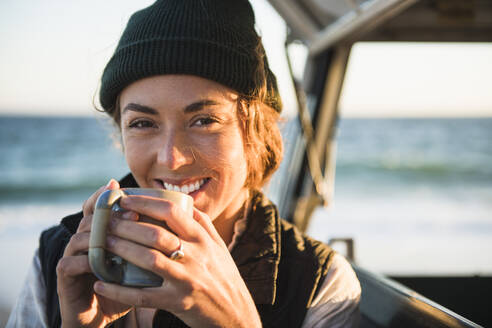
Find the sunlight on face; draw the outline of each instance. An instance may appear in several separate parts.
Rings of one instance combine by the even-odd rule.
[[[227,219],[234,215],[242,205],[247,196],[247,191],[244,187],[247,171],[243,139],[236,112],[236,102],[237,96],[233,91],[215,82],[195,76],[179,75],[165,75],[142,79],[130,85],[120,94],[121,130],[126,160],[139,186],[143,188],[160,188],[180,191],[187,193],[194,198],[195,207],[205,212],[214,220],[218,218]]]

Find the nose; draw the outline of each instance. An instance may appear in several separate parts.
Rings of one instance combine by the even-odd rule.
[[[183,166],[193,163],[194,157],[190,145],[186,141],[186,136],[183,136],[176,133],[167,133],[163,138],[162,143],[159,149],[157,156],[157,163],[166,167],[170,170],[176,170]]]

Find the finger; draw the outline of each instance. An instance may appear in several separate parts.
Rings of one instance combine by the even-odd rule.
[[[112,234],[124,239],[130,240],[149,247],[159,250],[169,256],[179,248],[181,242],[177,236],[169,231],[155,224],[125,220],[113,219],[110,222],[110,230]]]
[[[117,189],[119,188],[119,184],[116,180],[112,179],[111,179],[106,186],[104,186],[100,187],[97,191],[90,196],[83,205],[83,212],[84,216],[87,216],[92,214],[94,210],[94,206],[100,194],[106,190],[112,190]]]
[[[138,221],[139,219],[139,214],[133,211],[122,211],[124,212],[119,212],[121,213],[120,217],[122,218],[120,219],[131,221]]]
[[[98,294],[107,298],[126,304],[138,307],[151,308],[156,308],[158,304],[160,307],[169,308],[166,304],[166,300],[173,300],[177,298],[173,295],[177,293],[166,290],[165,295],[168,297],[162,298],[162,291],[155,288],[132,288],[100,281],[96,281],[94,285],[94,291]]]
[[[111,252],[140,267],[153,272],[165,279],[172,277],[182,276],[182,265],[183,261],[173,261],[161,252],[155,249],[151,249],[141,245],[113,236],[108,236],[107,241],[107,249]]]
[[[101,193],[105,190],[106,186],[102,186],[85,201],[83,205],[83,213],[84,217],[92,214],[93,212],[95,202]]]
[[[81,232],[75,234],[71,237],[69,242],[66,247],[64,251],[64,257],[67,256],[71,256],[78,255],[82,253],[86,253],[88,251],[89,245],[90,233],[88,232]]]
[[[223,242],[223,240],[218,233],[216,229],[211,220],[207,214],[195,208],[194,209],[193,216],[196,222],[198,222],[205,230],[208,234],[210,236],[217,242]]]
[[[172,202],[164,199],[144,196],[131,195],[133,196],[126,196],[121,199],[120,204],[123,208],[134,211],[166,223],[172,231],[182,238],[187,239],[195,239],[198,235],[198,225],[196,221],[191,219],[179,206]]]
[[[84,216],[80,222],[78,227],[77,229],[77,233],[82,232],[89,232],[91,229],[92,219],[93,215],[91,213],[90,215]]]
[[[111,212],[112,217],[122,219],[122,220],[137,221],[139,220],[139,216],[138,213],[131,211],[114,211],[116,212]],[[79,224],[77,231],[78,232],[87,232],[91,231],[92,222],[93,218],[93,215],[90,215],[83,217]]]
[[[84,274],[88,273],[92,273],[89,263],[87,255],[78,255],[76,256],[72,256],[64,257],[60,259],[57,265],[56,270],[58,277],[65,277],[65,278],[78,276]]]

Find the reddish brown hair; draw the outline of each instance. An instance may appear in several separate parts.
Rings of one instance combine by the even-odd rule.
[[[279,114],[276,110],[257,100],[247,100],[239,96],[237,110],[237,114],[242,127],[248,169],[248,173],[246,181],[246,186],[252,189],[260,189],[268,181],[271,176],[278,168],[282,159],[283,153],[283,148],[282,139],[278,125]]]

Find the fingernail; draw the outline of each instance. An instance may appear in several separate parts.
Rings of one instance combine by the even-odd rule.
[[[95,281],[94,288],[95,292],[98,292],[99,293],[104,291],[104,284],[102,282],[98,281],[96,283]]]
[[[127,211],[123,213],[122,216],[123,219],[132,221],[136,221],[138,220],[138,216],[136,212],[131,211]]]
[[[111,186],[112,184],[115,180],[112,178],[111,178],[106,186],[106,188],[112,187]]]

